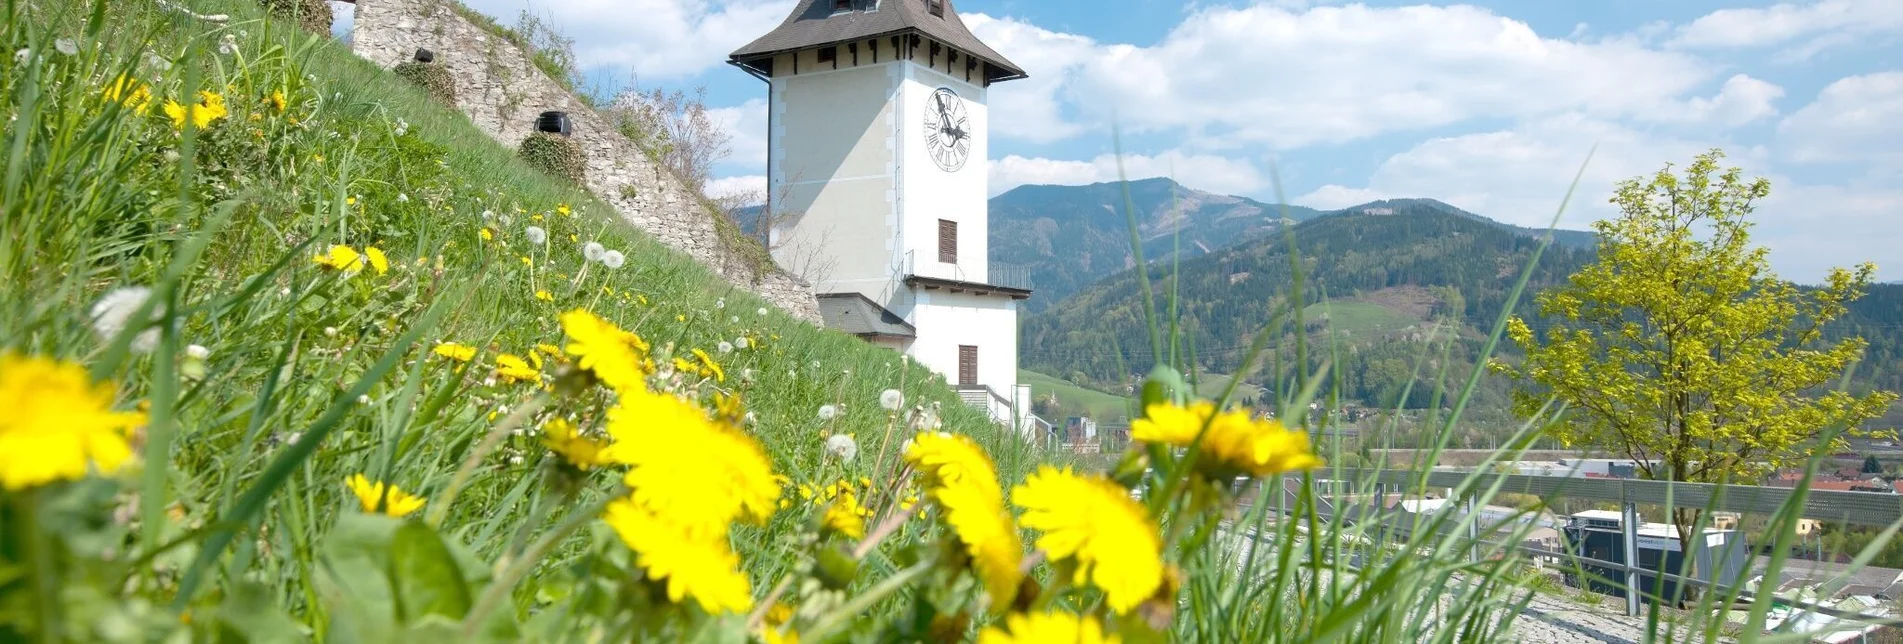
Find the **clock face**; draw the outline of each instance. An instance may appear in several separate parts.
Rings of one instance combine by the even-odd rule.
[[[973,130],[962,100],[954,91],[948,88],[939,88],[928,96],[925,107],[924,132],[926,147],[935,164],[945,171],[954,172],[962,168],[970,153]]]

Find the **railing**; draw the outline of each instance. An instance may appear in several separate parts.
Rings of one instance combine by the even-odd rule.
[[[1028,290],[1032,289],[1032,266],[991,263],[987,263],[987,274],[980,276],[960,265],[954,264],[946,265],[933,262],[925,262],[926,271],[921,272],[921,262],[916,251],[906,251],[900,269],[900,277],[915,275],[933,277],[945,274],[938,271],[948,271],[951,280],[985,284],[998,287]]]
[[[986,283],[995,286],[1026,290],[1032,290],[1032,267],[1028,266],[991,263],[988,267],[988,274]]]
[[[1473,553],[1478,551],[1480,517],[1473,505],[1473,495],[1481,492],[1526,494],[1546,498],[1562,497],[1619,502],[1622,509],[1620,528],[1627,563],[1599,560],[1568,552],[1559,553],[1518,545],[1506,545],[1535,556],[1560,556],[1575,562],[1589,563],[1623,573],[1625,580],[1602,580],[1626,590],[1626,614],[1639,615],[1642,593],[1641,574],[1711,590],[1731,590],[1715,583],[1631,564],[1637,557],[1638,504],[1778,516],[1797,490],[1745,485],[1725,485],[1628,479],[1603,479],[1502,474],[1466,471],[1346,470],[1330,471],[1331,480],[1350,483],[1365,482],[1374,485],[1375,499],[1383,499],[1388,492],[1424,492],[1429,489],[1454,489],[1464,498],[1462,528],[1468,531]],[[1903,520],[1903,495],[1889,493],[1806,490],[1799,517],[1854,525],[1888,526]],[[1815,613],[1854,622],[1903,627],[1903,618],[1856,613],[1797,599],[1780,597],[1776,600]],[[1373,517],[1338,512],[1332,504],[1317,498],[1319,514],[1352,522],[1387,514],[1386,508],[1374,509]],[[1738,590],[1740,599],[1754,598],[1754,593]]]

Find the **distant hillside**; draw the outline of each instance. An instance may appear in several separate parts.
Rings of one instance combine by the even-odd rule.
[[[1036,294],[1027,304],[1027,310],[1039,311],[1097,280],[1133,266],[1128,218],[1125,207],[1124,183],[1112,182],[1078,186],[1024,185],[990,199],[990,257],[996,263],[1032,266]],[[1186,187],[1165,177],[1127,182],[1129,202],[1133,205],[1146,260],[1168,260],[1179,245],[1184,257],[1194,257],[1278,230],[1284,216],[1296,222],[1314,218],[1320,211],[1297,206],[1276,206],[1241,197],[1219,195]]]
[[[1539,243],[1526,229],[1505,226],[1430,200],[1395,200],[1332,212],[1295,226],[1293,230],[1303,261],[1310,339],[1334,343],[1345,397],[1387,406],[1397,400],[1427,336],[1436,323],[1450,322],[1463,339],[1452,352],[1457,373],[1472,363],[1485,327],[1497,317],[1515,278]],[[1077,383],[1107,389],[1153,364],[1134,271],[1122,271],[1025,320],[1021,332],[1021,367],[1060,376]],[[1287,295],[1291,272],[1286,242],[1280,235],[1233,246],[1181,263],[1178,290],[1181,296],[1179,324],[1186,329],[1201,369],[1232,374],[1254,334],[1268,321],[1272,303]],[[1903,390],[1903,285],[1881,284],[1852,304],[1847,315],[1827,328],[1827,337],[1860,336],[1870,343],[1855,375],[1856,386]],[[1560,283],[1594,258],[1594,246],[1574,243],[1549,247],[1532,279],[1520,310],[1531,317],[1533,292]],[[1172,285],[1167,266],[1151,266],[1160,316]],[[1417,383],[1408,404],[1427,405],[1430,383]]]
[[[1502,223],[1461,209],[1437,200],[1424,198],[1405,198],[1376,201],[1328,213],[1373,214],[1396,214],[1417,213],[1423,211],[1442,212],[1503,227],[1514,233],[1537,238],[1545,234],[1548,229],[1526,227]],[[1575,248],[1595,248],[1597,243],[1597,235],[1589,231],[1553,229],[1555,244]]]

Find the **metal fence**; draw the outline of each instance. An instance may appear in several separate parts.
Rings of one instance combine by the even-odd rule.
[[[1638,504],[1777,516],[1800,490],[1742,485],[1725,485],[1641,480],[1538,476],[1455,471],[1343,470],[1328,473],[1333,480],[1372,483],[1378,492],[1423,492],[1433,489],[1465,489],[1465,508],[1470,517],[1475,517],[1472,496],[1487,490],[1532,495],[1544,498],[1570,498],[1618,502],[1622,509],[1621,529],[1627,562],[1608,561],[1514,544],[1507,546],[1537,557],[1556,557],[1622,572],[1625,580],[1605,580],[1625,588],[1627,614],[1637,616],[1641,609],[1641,573],[1720,593],[1733,590],[1701,580],[1632,564],[1637,558]],[[1836,523],[1886,527],[1903,520],[1903,495],[1887,493],[1805,490],[1799,517]],[[1799,599],[1781,597],[1776,600],[1815,613],[1858,623],[1903,627],[1903,619],[1850,612]],[[1477,522],[1470,518],[1467,528],[1470,538],[1480,542]],[[1738,589],[1739,599],[1753,599],[1754,594]],[[1339,517],[1351,521],[1357,519],[1350,513]]]

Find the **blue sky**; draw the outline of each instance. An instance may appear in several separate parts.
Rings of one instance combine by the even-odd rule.
[[[1709,147],[1723,147],[1730,163],[1773,181],[1773,194],[1757,210],[1756,239],[1770,247],[1774,269],[1788,278],[1816,283],[1830,267],[1874,260],[1881,280],[1903,279],[1903,0],[1814,0],[1782,3],[1699,0],[1496,1],[1455,4],[1281,0],[1188,3],[1159,0],[959,0],[954,6],[980,37],[1028,70],[1032,78],[993,87],[992,193],[1025,183],[1077,184],[1113,179],[1111,125],[1122,126],[1126,165],[1135,177],[1169,175],[1195,188],[1274,201],[1276,175],[1288,202],[1330,209],[1388,197],[1432,197],[1502,221],[1539,226],[1549,220],[1588,152],[1598,146],[1562,226],[1575,229],[1614,212],[1605,202],[1615,181],[1686,163]],[[765,85],[723,63],[728,52],[779,24],[793,4],[788,0],[463,0],[507,23],[527,8],[575,38],[581,61],[598,83],[707,89],[709,101],[734,134],[733,155],[720,166],[712,192],[764,188]]]

